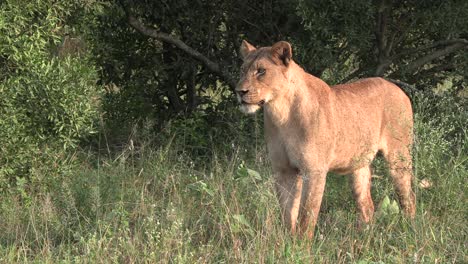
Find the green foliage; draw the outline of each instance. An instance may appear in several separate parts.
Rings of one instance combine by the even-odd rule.
[[[227,107],[219,107],[215,110],[207,110],[204,112],[196,112],[189,115],[181,115],[166,123],[163,128],[157,139],[157,145],[163,145],[165,142],[174,141],[185,147],[181,150],[179,154],[188,156],[197,161],[205,162],[213,157],[217,155],[223,155],[235,151],[243,155],[249,155],[247,146],[254,146],[258,149],[262,145],[263,131],[263,119],[261,115],[253,117],[246,116],[239,111],[236,106],[229,103]]]
[[[360,60],[364,57],[368,58],[370,52],[374,47],[374,37],[373,33],[374,27],[374,7],[372,1],[352,1],[341,0],[339,1],[333,1],[333,5],[328,1],[298,1],[297,13],[303,20],[303,25],[308,33],[297,44],[300,51],[297,55],[300,61],[304,62],[306,68],[314,73],[320,74],[327,70],[330,71],[328,75],[322,76],[329,82],[338,82],[358,68]]]
[[[398,214],[400,210],[399,211],[399,207],[396,201],[397,200],[392,200],[391,202],[389,196],[385,196],[379,209],[380,213],[385,216],[386,215]]]
[[[459,0],[441,1],[378,1],[362,0],[356,1],[336,0],[331,2],[326,0],[312,1],[299,0],[296,13],[302,18],[304,28],[308,31],[300,38],[293,41],[301,50],[297,55],[304,64],[311,72],[322,76],[327,82],[336,83],[352,80],[357,77],[380,76],[390,76],[394,78],[400,78],[406,82],[421,85],[433,84],[454,76],[466,80],[466,72],[463,67],[467,62],[467,54],[461,49],[457,52],[448,53],[444,56],[438,56],[419,66],[415,66],[417,61],[453,46],[441,43],[446,40],[462,39],[466,41],[468,26],[468,18],[465,14],[468,10],[468,2]],[[431,46],[436,43],[440,44]]]
[[[73,4],[56,4],[51,1],[40,1],[30,2],[20,5],[14,1],[7,1],[2,3],[0,11],[0,57],[1,63],[0,104],[0,138],[2,142],[0,149],[0,191],[7,190],[15,185],[15,179],[30,176],[30,181],[35,181],[37,187],[45,183],[66,168],[70,160],[69,151],[77,147],[79,140],[95,131],[94,122],[98,114],[99,96],[99,88],[96,84],[98,78],[96,69],[85,55],[63,55],[61,48],[62,30],[61,25],[72,11]],[[34,176],[36,170],[41,170],[40,175]],[[39,176],[44,173],[51,174]]]

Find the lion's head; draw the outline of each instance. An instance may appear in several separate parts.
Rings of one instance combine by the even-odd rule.
[[[264,47],[257,49],[246,41],[243,41],[240,49],[240,53],[243,60],[241,68],[240,79],[237,85],[236,90],[237,97],[241,105],[241,111],[248,114],[253,114],[263,106],[268,104],[284,94],[287,90],[288,78],[288,69],[291,63],[292,51],[291,46],[288,42],[282,41],[278,42],[271,47]]]

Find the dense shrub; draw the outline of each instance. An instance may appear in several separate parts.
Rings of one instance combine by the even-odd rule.
[[[0,138],[0,192],[14,187],[18,178],[22,184],[26,179],[36,181],[38,187],[48,182],[65,170],[70,161],[70,150],[74,149],[80,139],[94,131],[93,123],[96,117],[99,103],[99,88],[96,84],[97,78],[96,70],[88,59],[79,45],[70,48],[69,42],[63,42],[65,31],[61,25],[73,10],[73,4],[57,4],[53,1],[34,1],[20,5],[11,0],[1,4],[0,15]]]

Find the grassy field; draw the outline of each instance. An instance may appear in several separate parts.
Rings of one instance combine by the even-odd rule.
[[[444,122],[452,112],[448,112],[439,119],[425,117],[423,101],[420,108],[416,107],[415,181],[417,200],[417,215],[413,222],[408,220],[392,205],[395,199],[393,188],[382,161],[375,161],[373,196],[377,211],[373,223],[363,230],[356,229],[356,212],[347,177],[329,175],[316,234],[313,240],[302,240],[290,236],[281,225],[278,205],[273,189],[273,179],[259,132],[253,140],[255,146],[236,145],[218,152],[214,145],[209,158],[198,159],[184,141],[185,134],[174,133],[169,141],[159,147],[142,144],[135,147],[130,143],[116,154],[105,155],[83,150],[76,154],[77,165],[66,173],[54,189],[32,195],[22,190],[0,198],[0,263],[116,263],[369,263],[468,263],[467,250],[467,169],[468,165],[466,116],[456,112],[449,126]]]

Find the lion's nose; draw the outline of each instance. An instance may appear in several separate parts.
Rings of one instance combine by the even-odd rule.
[[[241,96],[243,96],[248,93],[248,90],[238,90],[237,93]]]

